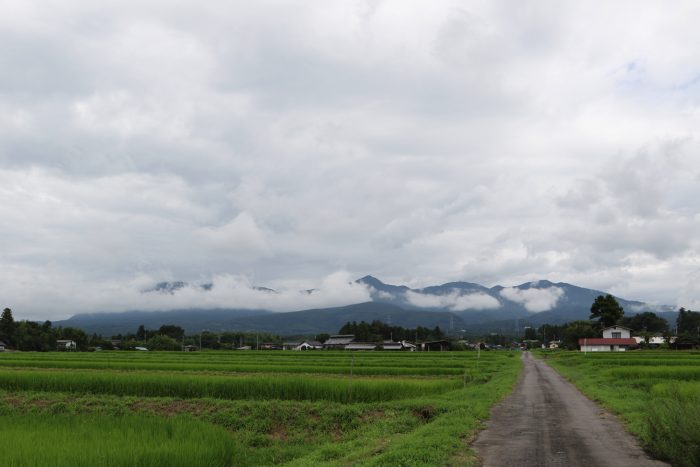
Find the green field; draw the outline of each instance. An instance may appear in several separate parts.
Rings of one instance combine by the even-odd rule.
[[[626,423],[630,431],[638,436],[647,450],[654,456],[680,466],[700,466],[700,354],[692,352],[652,351],[637,351],[635,352],[601,353],[561,352],[540,354],[555,368],[577,386],[582,392],[619,415]]]
[[[520,370],[519,354],[500,352],[440,352],[408,353],[370,352],[362,353],[269,351],[223,352],[154,352],[40,353],[0,353],[0,449],[3,453],[3,465],[297,465],[473,465],[474,457],[468,446],[471,436],[488,414],[489,408],[511,391]]]

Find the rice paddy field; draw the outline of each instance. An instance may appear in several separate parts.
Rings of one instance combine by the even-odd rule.
[[[521,368],[518,354],[503,352],[363,352],[223,351],[222,352],[119,352],[83,353],[0,353],[0,448],[4,465],[20,466],[69,465],[73,466],[244,465],[472,465],[476,461],[468,445],[474,432],[488,416],[490,407],[511,392]]]
[[[700,466],[700,352],[648,351],[633,351],[631,352],[599,353],[561,352],[540,354],[551,365],[578,387],[582,392],[619,415],[627,425],[629,430],[638,436],[647,450],[654,456],[678,466]]]

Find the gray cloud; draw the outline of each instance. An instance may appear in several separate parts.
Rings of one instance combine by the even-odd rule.
[[[398,1],[257,2],[253,4],[111,1],[96,3],[72,0],[48,7],[38,2],[9,2],[0,19],[0,217],[3,235],[0,251],[0,298],[21,317],[52,318],[80,310],[137,307],[141,282],[235,277],[259,285],[311,288],[339,270],[353,277],[371,273],[387,281],[419,286],[462,279],[493,285],[519,283],[545,277],[608,290],[625,297],[678,305],[699,302],[700,295],[691,285],[698,272],[699,184],[698,142],[700,87],[697,83],[700,33],[693,22],[700,8],[694,1],[680,2],[669,10],[652,1],[605,4],[605,21],[600,21],[603,2],[572,5],[535,2],[516,12],[508,2],[411,4]],[[343,288],[349,304],[359,297]]]

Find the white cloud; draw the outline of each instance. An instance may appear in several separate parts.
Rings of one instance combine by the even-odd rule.
[[[422,293],[411,291],[405,292],[405,296],[408,302],[413,305],[424,308],[445,308],[453,311],[482,310],[495,309],[501,306],[500,302],[496,299],[484,293],[474,293],[462,294],[456,290],[451,293],[442,295]]]
[[[505,288],[500,291],[501,296],[509,300],[523,305],[528,311],[535,312],[540,312],[547,311],[553,308],[564,294],[563,288],[555,287],[537,288],[533,287],[525,289],[519,289],[515,287]]]

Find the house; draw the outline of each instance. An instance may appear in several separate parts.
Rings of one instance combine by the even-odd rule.
[[[561,344],[561,341],[557,340],[553,341],[550,341],[548,347],[550,349],[556,349],[560,348]]]
[[[64,351],[73,351],[77,349],[77,345],[75,341],[71,340],[56,340],[57,350]]]
[[[3,341],[0,341],[0,352],[4,352],[7,346]]]
[[[580,347],[581,351],[586,352],[623,351],[637,347],[637,341],[630,337],[630,329],[620,326],[611,326],[603,330],[603,338],[580,338],[578,342]]]
[[[620,326],[611,326],[603,329],[603,338],[625,338],[629,339],[631,336],[631,330],[628,328]]]
[[[440,340],[434,341],[424,342],[420,344],[421,350],[426,351],[444,351],[449,349],[449,342],[446,340]]]
[[[197,346],[193,345],[187,345],[183,346],[183,351],[186,352],[196,351],[197,350]]]
[[[345,347],[344,346],[345,350],[364,351],[369,351],[376,350],[376,349],[378,345],[373,343],[360,343],[350,342],[352,343],[348,343]]]
[[[354,341],[355,337],[354,335],[332,335],[322,344],[324,349],[328,349],[343,350],[349,344]]]
[[[382,345],[382,350],[399,351],[416,351],[416,346],[404,340],[404,341],[395,342],[391,341],[385,341]]]

